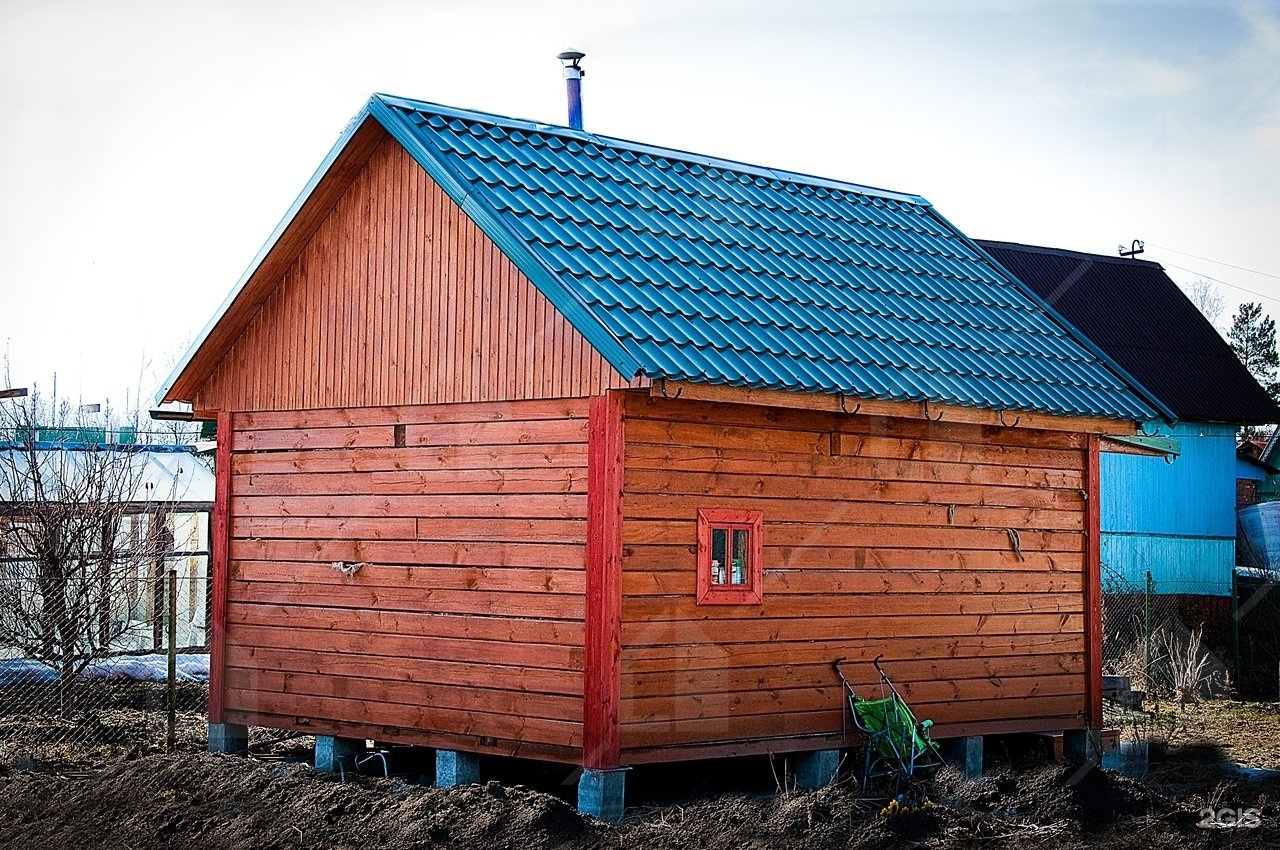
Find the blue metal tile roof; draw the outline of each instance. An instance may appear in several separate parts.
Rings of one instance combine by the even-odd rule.
[[[376,94],[367,109],[495,241],[621,374],[912,401],[930,400],[976,407],[1145,420],[1166,412],[1102,354],[920,198],[481,113]]]

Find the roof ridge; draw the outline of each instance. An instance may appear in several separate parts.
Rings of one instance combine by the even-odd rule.
[[[558,136],[611,148],[687,162],[697,165],[806,186],[844,191],[927,207],[932,206],[928,200],[918,194],[898,191],[730,159],[580,130],[530,119],[518,118],[477,110],[460,108],[378,92],[373,96],[389,106],[465,120],[487,123],[512,129]]]
[[[984,248],[988,245],[1004,249],[1025,251],[1031,253],[1038,253],[1055,256],[1066,256],[1100,262],[1127,265],[1139,264],[1158,268],[1163,271],[1163,267],[1159,262],[1151,260],[1142,260],[1135,257],[1124,257],[1096,254],[1088,252],[1022,243],[983,239],[975,239],[976,244]]]

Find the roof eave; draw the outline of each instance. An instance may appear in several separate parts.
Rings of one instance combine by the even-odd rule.
[[[174,401],[191,401],[183,395],[193,395],[195,387],[182,387],[186,373],[196,361],[213,331],[223,319],[290,226],[351,140],[371,116],[368,106],[364,106],[354,115],[341,135],[223,301],[160,387],[155,396],[156,404],[162,404]]]
[[[1214,414],[1197,415],[1188,413],[1181,416],[1179,421],[1241,427],[1250,426],[1262,426],[1273,425],[1280,421],[1280,416],[1265,417],[1259,416],[1222,416]]]

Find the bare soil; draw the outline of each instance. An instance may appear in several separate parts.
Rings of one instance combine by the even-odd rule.
[[[1166,719],[1160,738],[1172,746],[1212,743],[1218,745],[1230,760],[1255,767],[1280,770],[1280,702],[1236,702],[1229,700],[1210,700],[1182,706],[1177,703],[1157,703],[1145,707],[1157,717]]]
[[[569,803],[573,790],[560,768],[518,770],[485,766],[499,781],[451,789],[429,788],[409,779],[331,776],[294,760],[308,757],[308,739],[276,739],[259,732],[250,758],[203,754],[196,722],[184,724],[178,753],[164,754],[142,747],[94,751],[90,759],[78,759],[72,747],[45,761],[26,756],[0,767],[0,846],[50,848],[342,848],[677,848],[684,850],[823,848],[1113,847],[1152,850],[1187,847],[1267,848],[1280,846],[1280,780],[1249,783],[1231,773],[1228,764],[1237,760],[1273,767],[1280,735],[1275,705],[1211,703],[1180,709],[1173,739],[1156,749],[1159,759],[1144,780],[1126,778],[1102,769],[1046,760],[1026,741],[989,742],[987,775],[970,782],[948,767],[920,787],[933,806],[886,818],[880,812],[886,800],[862,797],[852,780],[812,793],[789,790],[781,764],[760,760],[636,770],[629,778],[629,815],[613,826],[579,816]],[[1205,828],[1204,808],[1225,823],[1243,809],[1256,809],[1259,826]]]

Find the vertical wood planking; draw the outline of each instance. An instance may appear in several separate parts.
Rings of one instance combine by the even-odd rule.
[[[387,139],[374,150],[365,166],[283,272],[191,400],[204,409],[270,410],[584,396],[628,385],[499,250],[394,141]]]
[[[1100,437],[1095,434],[1089,436],[1086,464],[1086,524],[1085,593],[1087,680],[1085,688],[1089,727],[1100,730],[1103,724],[1102,703],[1102,638],[1100,528]]]
[[[589,416],[588,467],[588,526],[586,560],[586,628],[584,702],[584,767],[591,769],[612,769],[620,765],[619,702],[620,698],[622,517],[624,436],[623,403],[621,393],[614,391],[592,399]]]
[[[212,616],[210,640],[210,675],[208,705],[209,723],[223,723],[225,688],[225,644],[227,605],[227,582],[229,561],[231,486],[231,459],[233,447],[233,414],[227,411],[219,411],[217,415],[217,443],[215,453],[215,496],[211,542],[213,548],[212,569]]]

